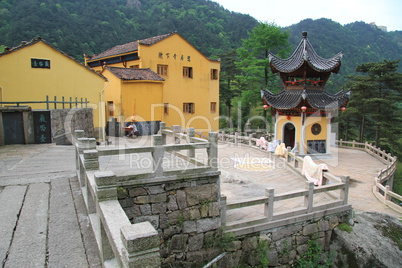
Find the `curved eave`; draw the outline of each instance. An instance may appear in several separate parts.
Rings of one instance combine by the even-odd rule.
[[[285,59],[280,58],[271,53],[269,53],[270,66],[273,73],[279,72],[284,73],[291,73],[297,70],[302,67],[305,62],[313,69],[318,72],[332,72],[336,73],[339,71],[341,64],[341,60],[344,54],[341,52],[328,59],[319,56],[315,51],[311,44],[307,38],[303,38],[293,53],[289,58]]]
[[[297,106],[300,102],[302,98],[301,92],[300,94],[288,94],[287,91],[283,91],[277,94],[274,94],[267,90],[262,90],[261,93],[263,100],[270,106],[277,109],[291,109]]]
[[[350,97],[350,92],[341,91],[335,94],[331,94],[325,91],[321,90],[293,90],[289,91],[285,90],[277,94],[273,94],[267,90],[262,90],[261,92],[262,98],[266,104],[276,109],[284,110],[285,109],[292,109],[299,106],[304,99],[308,105],[315,109],[320,110],[328,110],[337,109],[341,107],[346,105]]]

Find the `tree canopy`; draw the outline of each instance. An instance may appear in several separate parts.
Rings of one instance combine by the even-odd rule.
[[[351,82],[352,98],[349,104],[349,108],[342,117],[344,133],[350,134],[352,138],[358,135],[348,130],[352,128],[359,129],[358,137],[360,141],[373,141],[377,147],[380,147],[396,154],[400,154],[402,142],[400,135],[402,128],[402,73],[397,72],[399,61],[389,61],[385,60],[378,62],[368,62],[357,66],[356,70],[361,75],[350,76]],[[351,137],[345,137],[347,140]]]

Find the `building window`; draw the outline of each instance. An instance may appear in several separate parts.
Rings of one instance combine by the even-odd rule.
[[[169,114],[169,103],[164,103],[164,114],[167,115]]]
[[[167,76],[168,74],[168,66],[166,65],[157,65],[157,74],[163,76]]]
[[[193,114],[195,111],[195,104],[193,103],[183,103],[183,111],[184,113],[188,113]]]
[[[139,65],[130,65],[132,66],[128,66],[131,68],[139,68]]]
[[[211,69],[211,80],[218,80],[218,72],[219,74],[218,70],[219,69]]]
[[[107,104],[107,115],[110,117],[114,117],[114,105],[112,101],[108,101]]]
[[[210,111],[213,113],[217,112],[216,111],[216,104],[218,103],[214,102],[211,102],[210,105]]]
[[[193,78],[193,68],[191,67],[183,67],[183,77],[186,78]]]

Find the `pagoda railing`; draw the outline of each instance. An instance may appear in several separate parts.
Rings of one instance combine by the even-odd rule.
[[[379,200],[397,212],[402,213],[402,196],[392,191],[394,175],[397,168],[397,157],[390,154],[380,148],[378,148],[367,142],[365,143],[359,143],[353,140],[352,142],[339,140],[335,142],[339,147],[344,148],[348,148],[360,150],[364,150],[364,151],[378,159],[388,166],[381,170],[374,178],[373,193]]]

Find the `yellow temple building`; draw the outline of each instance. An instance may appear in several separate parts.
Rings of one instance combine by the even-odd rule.
[[[109,81],[102,97],[105,104],[105,118],[109,125],[109,134],[114,132],[121,136],[120,130],[130,122],[134,122],[142,135],[154,134],[158,128],[159,122],[166,122],[166,126],[179,125],[185,128],[193,127],[197,131],[208,132],[212,130],[217,131],[219,127],[219,83],[220,61],[209,59],[177,33],[173,32],[113,47],[97,55],[86,58],[86,65],[105,76]]]
[[[51,101],[63,101],[70,102],[86,100],[85,106],[89,108],[93,108],[93,121],[96,138],[102,138],[104,127],[103,111],[100,110],[101,93],[105,85],[106,78],[92,70],[39,37],[27,42],[23,42],[18,46],[12,48],[8,48],[2,53],[0,53],[0,102],[12,103],[25,102],[31,102],[23,105],[33,110],[44,109],[42,110],[57,109],[63,109],[62,104],[48,106],[44,103],[47,99]],[[8,106],[16,104],[0,104],[0,108],[4,109]],[[74,103],[71,108],[77,107]],[[67,104],[64,108],[70,108]],[[1,133],[2,136],[7,134]]]

